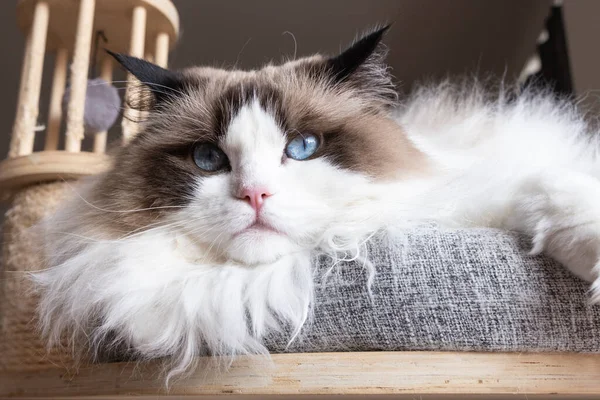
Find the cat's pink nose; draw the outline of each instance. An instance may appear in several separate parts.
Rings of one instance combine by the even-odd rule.
[[[248,202],[256,212],[260,211],[265,199],[272,195],[266,188],[259,187],[255,188],[244,189],[240,194],[239,198]]]

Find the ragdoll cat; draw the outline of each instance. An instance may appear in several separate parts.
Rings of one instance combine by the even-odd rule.
[[[124,345],[140,358],[171,357],[173,375],[187,370],[198,354],[229,355],[267,352],[260,339],[272,331],[287,331],[293,340],[309,316],[313,289],[312,262],[314,255],[325,253],[336,259],[343,253],[362,258],[362,244],[377,231],[393,234],[415,222],[430,220],[453,227],[483,226],[516,230],[533,237],[533,252],[546,252],[583,279],[593,282],[592,300],[599,300],[597,273],[600,245],[600,164],[596,140],[574,106],[541,93],[527,92],[509,99],[502,91],[494,98],[477,86],[443,84],[422,88],[400,104],[384,59],[383,29],[365,35],[337,57],[317,55],[251,71],[195,68],[172,72],[141,60],[115,53],[116,59],[152,91],[151,111],[140,133],[117,153],[110,171],[91,180],[44,225],[48,268],[34,275],[41,297],[39,311],[40,325],[52,344],[65,334],[82,348]]]

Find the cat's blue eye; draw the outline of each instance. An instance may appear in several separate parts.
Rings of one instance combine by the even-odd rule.
[[[196,165],[201,169],[208,172],[214,172],[225,168],[228,164],[228,159],[224,152],[217,146],[211,143],[206,142],[204,143],[200,143],[195,146],[193,150],[193,159]]]
[[[317,136],[313,134],[304,134],[297,136],[289,142],[285,150],[286,155],[290,158],[297,160],[304,160],[312,156],[317,150],[319,146],[319,140]]]

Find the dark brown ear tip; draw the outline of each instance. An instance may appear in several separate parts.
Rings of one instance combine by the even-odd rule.
[[[336,81],[343,81],[366,63],[373,54],[377,52],[384,33],[391,27],[391,23],[379,28],[375,27],[374,29],[364,34],[353,43],[352,45],[337,56],[329,59],[328,64],[330,72]]]
[[[114,52],[110,50],[105,48],[104,50],[118,62],[123,65],[129,60],[134,60],[145,61],[135,57],[131,56],[127,55],[127,54]]]
[[[121,65],[124,66],[126,65],[124,65],[126,61],[129,56],[126,55],[121,53],[117,53],[105,48],[104,47],[104,51],[108,54],[116,61]]]
[[[380,28],[379,31],[382,31],[380,32],[385,33],[391,29],[394,23],[392,22],[390,23],[389,23]]]
[[[390,30],[393,24],[394,23],[390,23],[385,25],[384,26],[375,28],[373,31],[365,35],[365,37],[373,37],[378,39],[379,40]]]
[[[117,58],[120,54],[114,52],[106,48],[102,49],[107,53],[114,58]]]
[[[136,77],[140,82],[148,87],[155,97],[158,103],[164,98],[171,97],[175,94],[181,92],[182,84],[181,74],[161,67],[143,59],[122,53],[117,53],[107,49],[103,49],[119,63],[121,67]]]

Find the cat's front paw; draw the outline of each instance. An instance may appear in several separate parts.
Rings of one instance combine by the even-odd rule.
[[[590,287],[590,303],[595,304],[600,304],[600,259],[596,264],[593,269],[593,274],[594,274],[596,278],[595,279],[592,283]]]
[[[600,293],[600,282],[596,283],[598,276],[600,260],[600,181],[594,177],[577,173],[555,172],[536,176],[525,182],[515,197],[514,206],[510,218],[510,226],[530,235],[532,239],[532,247],[531,254],[545,253],[561,263],[577,276],[598,286],[592,288],[592,293]],[[600,302],[600,295],[595,296]]]

